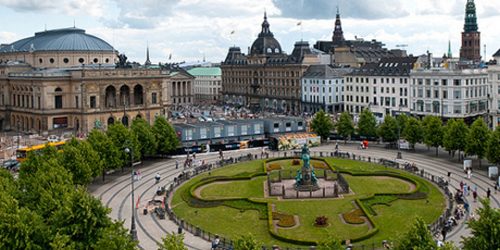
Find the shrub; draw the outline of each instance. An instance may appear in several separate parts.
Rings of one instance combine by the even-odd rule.
[[[328,170],[330,169],[327,165],[326,163],[322,162],[312,162],[313,167],[316,169],[324,169]]]
[[[365,215],[361,209],[355,209],[350,212],[342,214],[343,218],[346,223],[353,224],[361,224],[365,223],[365,220],[361,217],[365,216]]]
[[[296,225],[294,216],[292,215],[285,214],[276,212],[273,212],[272,215],[273,220],[278,220],[278,221],[277,225],[280,227],[292,227]]]
[[[293,166],[300,165],[301,164],[299,159],[294,159],[293,158],[292,163]]]
[[[328,224],[328,218],[325,216],[320,216],[315,219],[315,225],[318,226],[327,226]]]

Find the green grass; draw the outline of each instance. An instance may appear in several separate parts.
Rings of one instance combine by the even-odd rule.
[[[346,196],[342,199],[302,200],[279,200],[275,198],[264,198],[263,183],[267,177],[262,175],[265,171],[261,160],[237,164],[212,171],[210,175],[205,173],[193,178],[178,189],[174,195],[172,205],[177,216],[205,230],[233,239],[241,235],[252,234],[256,240],[266,245],[278,244],[283,247],[291,247],[295,245],[274,239],[268,230],[274,230],[266,219],[269,212],[266,203],[274,204],[277,212],[298,216],[300,225],[289,229],[276,229],[275,234],[282,238],[319,242],[333,235],[343,240],[363,237],[374,231],[365,224],[359,225],[343,224],[339,216],[354,209],[353,201],[359,199],[371,216],[374,223],[378,230],[376,234],[358,244],[380,243],[383,239],[392,239],[397,235],[405,231],[415,216],[421,216],[428,224],[437,219],[445,207],[445,199],[438,189],[433,185],[408,173],[371,163],[342,159],[324,158],[330,166],[341,171],[355,194]],[[182,198],[181,194],[190,195],[200,183],[202,188],[201,199],[219,203],[219,207],[199,208],[189,207]],[[396,194],[409,193],[411,181],[419,189],[412,192],[422,192],[427,194],[426,199],[414,200],[398,199]],[[314,219],[319,216],[328,216],[330,226],[323,228],[314,227]],[[279,160],[272,163],[278,163],[286,170],[291,170],[293,175],[300,166],[292,166],[292,160]],[[271,178],[276,178],[276,172],[270,172]],[[241,178],[232,181],[226,178]],[[324,171],[319,169],[318,174]],[[208,179],[215,182],[206,182]],[[373,176],[384,176],[383,178]]]

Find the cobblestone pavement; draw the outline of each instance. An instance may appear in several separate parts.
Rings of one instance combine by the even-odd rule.
[[[153,213],[143,214],[142,211],[145,205],[151,200],[157,198],[156,191],[158,187],[171,183],[182,171],[183,156],[179,159],[179,169],[175,168],[175,159],[149,162],[145,162],[136,168],[141,172],[141,179],[135,182],[136,216],[136,222],[140,248],[145,249],[157,249],[157,245],[166,233],[177,232],[178,226],[173,222],[167,219],[163,220],[158,219]],[[450,159],[447,152],[441,151],[437,158],[434,149],[428,150],[423,146],[418,146],[414,152],[403,151],[403,160],[414,162],[417,166],[434,175],[446,177],[448,171],[452,173],[450,187],[451,192],[460,187],[459,183],[463,181],[470,185],[477,185],[479,197],[485,197],[488,186],[492,191],[491,203],[493,207],[499,207],[500,194],[494,194],[493,181],[488,179],[485,171],[475,170],[472,178],[468,180],[464,174],[462,164],[456,159]],[[125,172],[118,171],[106,177],[104,182],[99,179],[89,186],[89,190],[92,194],[101,199],[104,204],[112,209],[110,216],[115,219],[124,220],[124,227],[130,228],[131,209],[132,205],[131,197],[131,190],[130,169],[125,169]],[[391,159],[395,159],[397,151],[385,149],[382,145],[372,145],[366,150],[359,149],[357,143],[347,144],[340,143],[339,146],[341,151],[347,151],[357,155]],[[210,250],[210,243],[185,231],[185,244],[189,249],[198,250]],[[467,216],[447,235],[447,240],[454,241],[458,246],[462,236],[468,236],[470,232],[465,223]],[[247,153],[260,154],[261,148],[254,149],[240,150],[225,153],[225,157],[237,157]],[[204,160],[208,162],[218,160],[218,152],[209,154],[197,154],[197,159]],[[334,151],[334,143],[311,149],[311,152],[320,151]],[[472,195],[467,197],[472,211],[476,210],[480,204],[472,201]],[[156,184],[154,178],[157,172],[161,175],[161,182]]]

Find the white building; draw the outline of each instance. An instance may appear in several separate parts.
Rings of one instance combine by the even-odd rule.
[[[387,114],[410,113],[409,101],[410,95],[409,86],[410,84],[409,75],[417,59],[414,57],[399,57],[397,58],[382,58],[380,62],[367,64],[347,75],[345,83],[345,110],[353,114],[358,114],[365,108],[369,108],[376,116],[381,118]]]
[[[448,67],[425,69],[417,69],[412,71],[411,76],[411,113],[421,116],[432,115],[443,117],[443,119],[456,118],[464,118],[468,123],[479,116],[486,115],[488,108],[488,99],[489,87],[487,79],[488,74],[486,69],[458,69],[452,62]]]
[[[339,113],[343,111],[343,106],[344,98],[343,94],[344,90],[344,76],[353,70],[349,68],[336,68],[331,65],[311,65],[304,74],[302,80],[302,90],[301,94],[302,108],[304,112],[314,113],[322,109],[329,113]]]
[[[490,103],[489,110],[491,118],[492,124],[492,128],[494,129],[498,126],[500,126],[500,64],[499,66],[500,60],[500,49],[493,55],[494,59],[494,64],[490,64],[488,67],[488,73],[490,89]]]
[[[222,81],[221,74],[221,69],[218,67],[201,67],[188,70],[188,73],[195,77],[194,84],[195,103],[211,104],[217,102],[222,87],[221,82]]]

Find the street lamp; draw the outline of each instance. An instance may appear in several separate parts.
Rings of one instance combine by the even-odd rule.
[[[136,227],[135,222],[135,207],[134,200],[135,202],[134,193],[134,175],[133,156],[133,151],[132,149],[127,147],[124,152],[130,155],[130,165],[132,170],[131,175],[131,184],[132,190],[131,194],[132,206],[131,226],[130,233],[132,240],[136,241],[138,240]]]
[[[398,149],[397,156],[396,158],[398,159],[402,159],[402,155],[400,147],[400,132],[401,124],[398,123],[400,122],[396,119],[398,130],[398,136],[397,145]],[[398,115],[401,115],[401,108],[400,106]]]

